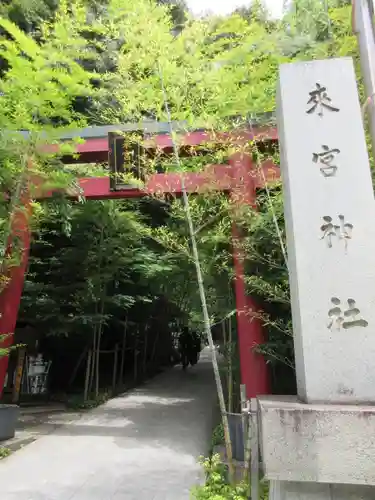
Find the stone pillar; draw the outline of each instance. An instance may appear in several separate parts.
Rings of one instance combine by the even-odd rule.
[[[265,474],[271,481],[271,500],[368,500],[375,497],[375,437],[375,312],[375,206],[372,182],[353,65],[351,58],[343,58],[281,65],[278,94],[278,123],[284,196],[289,271],[298,393],[298,398],[259,398],[262,434],[261,443]]]

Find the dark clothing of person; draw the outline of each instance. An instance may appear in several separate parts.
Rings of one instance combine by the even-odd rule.
[[[198,361],[198,356],[201,349],[200,340],[198,335],[194,332],[189,331],[187,328],[184,328],[179,338],[179,344],[180,352],[182,360],[182,364],[184,368],[190,364],[195,365]]]

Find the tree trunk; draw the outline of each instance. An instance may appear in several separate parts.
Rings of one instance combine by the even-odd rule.
[[[126,316],[124,324],[123,336],[122,345],[121,360],[121,364],[118,381],[118,385],[121,387],[124,383],[124,373],[125,359],[126,347],[127,327],[128,323],[128,319]]]
[[[104,232],[104,228],[102,224],[99,242],[99,247],[98,270],[100,280],[99,283],[98,297],[100,297],[100,321],[98,325],[95,329],[96,333],[96,347],[94,343],[95,360],[92,362],[95,367],[95,397],[97,398],[99,394],[99,375],[100,353],[100,348],[103,322],[102,319],[104,308],[105,285],[102,287],[101,276],[101,272],[103,253]],[[98,312],[98,303],[96,300],[95,307],[95,311]]]
[[[148,330],[147,325],[144,332],[144,346],[143,361],[143,365],[142,370],[144,379],[146,377],[147,365],[147,360],[148,342]]]
[[[97,342],[95,360],[95,397],[98,398],[99,394],[99,388],[100,376],[99,372],[100,368],[100,354],[101,336],[102,332],[101,325],[99,325],[99,328],[97,336]]]
[[[70,388],[71,384],[72,385],[77,375],[77,373],[83,361],[88,350],[88,346],[86,346],[82,351],[73,370],[68,384]]]
[[[103,320],[102,318],[104,313],[105,303],[106,290],[105,287],[104,287],[101,299],[100,312],[100,316],[101,316],[99,325],[98,329],[97,340],[97,345],[96,356],[95,361],[96,365],[95,392],[95,397],[98,398],[99,394],[99,381],[100,373],[99,375],[100,363],[100,350],[101,340],[103,328]]]
[[[97,325],[95,325],[93,335],[93,339],[91,353],[91,362],[89,380],[88,389],[88,393],[91,394],[93,393],[93,388],[95,373],[95,369],[96,363],[95,365],[96,353],[96,347],[97,339],[96,341],[97,335]]]
[[[156,353],[156,347],[158,342],[159,336],[160,335],[159,330],[158,331],[155,337],[154,341],[151,355],[151,359],[152,363],[154,362]]]
[[[134,383],[138,382],[137,381],[138,373],[138,332],[139,331],[135,330],[135,334],[134,351],[134,358],[133,375]]]
[[[114,354],[114,365],[113,370],[112,389],[112,394],[114,394],[116,390],[116,385],[117,371],[118,357],[118,353],[119,347],[118,349],[118,344],[116,344]]]
[[[84,389],[84,401],[87,401],[89,392],[90,379],[92,360],[92,351],[91,348],[88,352],[86,368],[85,382]]]

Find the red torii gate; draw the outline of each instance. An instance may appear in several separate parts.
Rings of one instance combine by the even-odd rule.
[[[264,180],[273,181],[280,176],[279,167],[268,161],[262,165],[263,174],[253,164],[249,155],[236,153],[229,158],[229,164],[221,165],[210,165],[201,173],[183,173],[186,190],[191,193],[209,189],[228,192],[236,203],[255,206],[256,196],[256,189],[264,187]],[[254,346],[261,344],[264,339],[262,326],[259,319],[253,316],[251,312],[256,310],[256,305],[252,299],[246,295],[244,279],[243,257],[240,250],[234,244],[233,253],[235,276],[235,287],[239,348],[242,383],[246,384],[248,398],[269,392],[269,379],[265,359],[254,351]],[[14,332],[27,269],[30,245],[29,210],[19,209],[12,214],[12,234],[17,236],[21,243],[23,252],[20,266],[8,270],[9,283],[0,295],[0,335]],[[152,174],[143,190],[136,189],[110,190],[110,177],[83,178],[79,179],[79,184],[85,199],[114,199],[135,198],[157,193],[181,194],[181,174]],[[109,149],[108,138],[108,131],[133,131],[138,130],[133,126],[91,127],[61,139],[68,140],[74,135],[85,140],[83,144],[77,145],[76,150],[79,157],[79,163],[101,163],[108,162]],[[277,141],[277,133],[275,128],[257,129],[230,135],[230,141],[239,145],[251,141]],[[151,149],[156,147],[170,151],[173,147],[171,135],[165,133],[168,129],[166,124],[153,124],[155,136],[145,139],[144,146]],[[225,141],[228,135],[213,136],[203,130],[180,135],[179,144],[187,146],[197,146],[204,143]],[[8,357],[1,357],[0,362],[0,396],[3,390],[8,364]],[[2,347],[10,346],[13,341],[13,335],[9,335]],[[66,164],[78,162],[72,158],[64,158]],[[233,238],[238,240],[239,236],[233,225]],[[24,202],[27,207],[29,199],[24,198]],[[50,193],[40,196],[46,198]],[[8,251],[12,250],[10,241]]]

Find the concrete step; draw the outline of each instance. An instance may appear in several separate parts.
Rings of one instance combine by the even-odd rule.
[[[23,415],[30,415],[45,414],[57,412],[63,412],[67,410],[66,405],[65,405],[61,403],[55,403],[53,404],[48,404],[33,406],[21,406],[20,409],[20,414]]]

